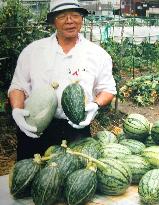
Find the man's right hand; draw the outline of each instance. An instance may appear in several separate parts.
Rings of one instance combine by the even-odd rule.
[[[16,108],[14,108],[12,112],[13,119],[14,119],[16,123],[19,127],[22,132],[23,132],[28,136],[34,138],[38,138],[40,137],[35,134],[37,132],[37,128],[29,125],[29,124],[26,123],[25,117],[28,116],[29,116],[29,111],[24,109]]]

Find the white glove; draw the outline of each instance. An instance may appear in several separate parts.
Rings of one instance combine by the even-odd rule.
[[[84,127],[89,125],[93,119],[94,119],[98,112],[98,108],[99,108],[97,103],[91,102],[87,104],[85,108],[86,113],[86,117],[84,121],[80,122],[79,125],[77,125],[73,123],[70,121],[67,122],[74,128],[79,129],[85,128]]]
[[[24,109],[16,108],[14,108],[12,112],[13,119],[14,119],[16,123],[19,127],[22,132],[23,132],[28,136],[34,138],[38,138],[40,137],[33,133],[37,132],[37,128],[29,125],[29,124],[26,123],[25,117],[28,116],[29,116],[29,111]]]
[[[62,108],[58,108],[57,107],[56,112],[54,117],[60,119],[67,119],[67,118]]]

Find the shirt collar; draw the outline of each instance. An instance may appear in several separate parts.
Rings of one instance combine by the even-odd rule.
[[[78,39],[74,48],[71,49],[69,53],[65,54],[64,53],[62,48],[58,43],[56,36],[56,31],[51,37],[53,42],[54,48],[56,50],[56,54],[57,53],[64,55],[68,57],[68,56],[72,56],[74,52],[75,49],[79,46],[82,41],[83,36],[79,33],[78,35]]]

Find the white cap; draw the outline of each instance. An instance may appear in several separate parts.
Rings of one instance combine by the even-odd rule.
[[[80,13],[84,16],[88,15],[88,11],[84,8],[81,7],[78,1],[79,0],[55,0],[51,1],[52,5],[51,3],[51,9],[50,7],[51,11],[47,14],[47,22],[49,23],[53,23],[53,20],[55,16],[56,15],[60,12],[65,10],[69,10],[72,9]]]

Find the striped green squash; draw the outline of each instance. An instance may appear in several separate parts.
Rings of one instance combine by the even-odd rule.
[[[9,184],[10,192],[14,198],[22,198],[30,195],[31,188],[31,184],[34,178],[34,177],[39,171],[41,167],[41,159],[40,155],[36,154],[33,160],[31,157],[30,159],[26,159],[16,162],[9,174]]]
[[[62,152],[63,148],[61,146],[57,145],[51,145],[51,146],[47,148],[44,154],[44,157],[48,157],[54,154],[57,154]]]
[[[151,136],[153,140],[156,144],[159,144],[159,120],[155,122],[154,123],[152,126],[151,131]]]
[[[159,146],[151,146],[146,148],[145,148],[141,154],[141,155],[147,159],[153,166],[158,167],[159,167]]]
[[[82,153],[87,154],[87,155],[97,159],[102,156],[102,154],[101,149],[102,151],[100,144],[96,140],[92,138],[92,140],[85,141],[82,143],[73,147],[72,150],[75,151]],[[87,162],[88,161],[80,157],[81,166],[86,166]]]
[[[63,90],[63,91],[61,99],[61,103],[63,110],[65,114],[69,119],[72,122],[76,124],[78,124],[82,121],[84,120],[85,116],[85,95],[84,90],[80,84],[78,83],[73,83],[69,85]]]
[[[146,148],[145,144],[137,140],[131,139],[124,139],[120,141],[120,145],[121,144],[127,147],[131,150],[132,154],[141,154],[142,151]]]
[[[53,163],[48,166],[42,169],[36,176],[33,181],[31,189],[31,194],[33,201],[35,204],[36,205],[51,205],[55,203],[59,197],[61,191],[62,179],[61,174],[56,163]]]
[[[150,205],[154,205],[159,203],[159,169],[154,169],[149,171],[141,178],[138,189],[138,192],[141,199],[145,204]]]
[[[127,155],[129,156],[125,156],[122,160],[130,169],[132,174],[132,184],[138,184],[144,174],[148,171],[152,169],[152,166],[150,164],[144,157],[135,155]]]
[[[116,159],[101,159],[97,159],[102,162],[103,162],[105,166],[103,167],[98,167],[97,172],[97,180],[98,182],[97,187],[98,191],[102,194],[111,195],[119,195],[123,194],[130,185],[132,180],[132,175],[130,170],[128,166],[121,161]]]
[[[130,149],[127,147],[123,145],[115,143],[111,143],[111,144],[106,145],[102,147],[102,151],[103,151],[102,157],[112,158],[116,158],[118,159],[123,158],[127,155],[131,155],[132,154]]]
[[[84,137],[86,138],[82,138],[76,139],[68,144],[68,147],[72,149],[75,147],[80,146],[84,144],[90,143],[94,143],[97,144],[97,141],[92,137]]]
[[[62,140],[62,142],[61,146],[57,145],[53,145],[47,148],[44,154],[44,157],[48,157],[54,154],[55,156],[55,154],[59,154],[63,152],[66,152],[67,145],[67,141],[66,140]]]
[[[69,175],[66,181],[65,188],[64,192],[67,200],[67,204],[69,205],[73,205],[84,204],[90,200],[91,199],[92,199],[95,194],[97,185],[96,170],[96,165],[95,167],[91,165],[88,164],[88,166],[86,168],[80,169],[76,171]]]
[[[61,177],[62,177],[64,181],[69,175],[70,174],[76,170],[80,168],[81,168],[81,166],[79,158],[75,156],[65,152],[63,152],[57,155],[53,155],[51,159],[47,161],[47,165],[45,166],[51,166],[49,165],[53,163],[53,162],[57,164],[58,165],[58,169],[59,169],[61,173]]]
[[[117,137],[112,133],[110,131],[104,130],[102,131],[98,131],[95,137],[96,141],[97,139],[98,141],[101,145],[102,146],[104,146],[110,143],[118,143]]]
[[[149,122],[143,115],[139,114],[130,114],[125,120],[123,124],[123,130],[129,139],[130,138],[135,139],[141,141],[145,141],[148,136],[149,136],[150,128],[150,124]]]
[[[123,193],[124,193],[131,183],[132,177],[132,175],[129,167],[121,161],[116,159],[110,158],[112,159],[103,159],[105,158],[96,159],[85,154],[77,152],[74,152],[70,150],[67,150],[67,152],[72,153],[70,154],[80,156],[96,164],[97,168],[97,187],[98,191],[102,194],[113,195],[119,195]]]

